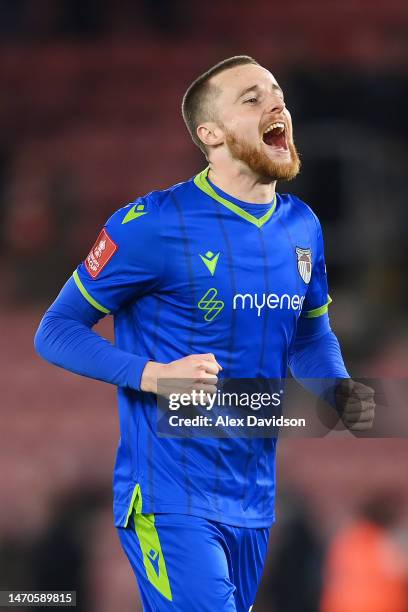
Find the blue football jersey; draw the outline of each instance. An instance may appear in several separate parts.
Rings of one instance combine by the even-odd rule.
[[[152,192],[121,208],[108,220],[89,255],[74,273],[75,283],[88,301],[101,312],[114,314],[115,346],[131,353],[164,363],[192,354],[212,352],[223,368],[222,376],[235,378],[282,378],[286,376],[290,351],[294,341],[299,317],[314,317],[326,313],[329,300],[321,229],[318,219],[308,206],[293,195],[277,194],[269,205],[249,204],[231,197],[210,183],[207,168],[194,178],[165,190]],[[141,513],[179,513],[199,516],[238,526],[265,527],[274,522],[275,467],[276,438],[164,438],[157,435],[156,397],[152,394],[119,387],[118,396],[121,434],[114,473],[114,512],[116,526],[125,526],[133,506]]]

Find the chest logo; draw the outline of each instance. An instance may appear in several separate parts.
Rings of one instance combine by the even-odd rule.
[[[297,260],[298,270],[301,277],[303,281],[307,284],[310,282],[312,270],[312,254],[310,248],[303,249],[305,248],[296,247]]]
[[[207,251],[204,255],[199,254],[199,256],[210,272],[212,276],[214,275],[220,254],[220,252],[219,252],[215,254],[211,251]]]
[[[205,311],[204,320],[209,322],[214,320],[221,312],[226,304],[221,300],[217,299],[218,293],[216,288],[210,288],[203,296],[198,303],[198,308],[203,311]]]

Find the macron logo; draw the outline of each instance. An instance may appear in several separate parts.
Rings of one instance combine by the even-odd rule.
[[[256,293],[255,294],[245,293],[246,294],[236,293],[233,298],[233,310],[240,309],[244,310],[247,308],[257,310],[257,316],[259,317],[263,308],[300,311],[302,310],[304,300],[304,296],[284,294],[280,295],[273,293],[266,294],[264,293],[260,294]]]

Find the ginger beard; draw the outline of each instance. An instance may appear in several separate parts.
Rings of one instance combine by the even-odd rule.
[[[256,147],[243,140],[238,138],[234,133],[226,129],[225,133],[226,143],[232,158],[243,162],[257,175],[266,182],[277,180],[291,180],[299,174],[301,164],[299,156],[293,141],[287,142],[287,147],[290,153],[290,161],[284,161],[274,160],[263,151],[262,146]]]

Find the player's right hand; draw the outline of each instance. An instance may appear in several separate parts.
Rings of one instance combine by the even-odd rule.
[[[167,364],[150,361],[147,363],[142,374],[141,383],[141,390],[144,391],[163,394],[167,396],[170,393],[188,393],[194,390],[198,391],[203,390],[209,393],[215,393],[218,379],[218,374],[222,367],[217,361],[213,353],[207,353],[205,354],[193,354],[171,362]]]

